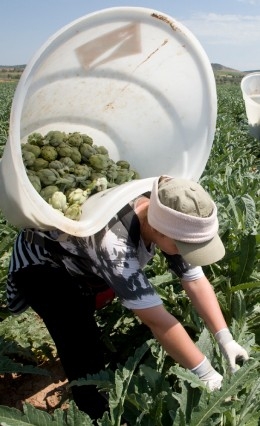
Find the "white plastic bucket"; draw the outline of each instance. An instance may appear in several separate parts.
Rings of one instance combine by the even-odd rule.
[[[189,30],[171,17],[155,10],[136,7],[107,8],[85,16],[60,29],[38,51],[27,66],[18,84],[11,109],[9,137],[0,166],[1,202],[0,206],[8,221],[18,227],[35,227],[41,229],[57,228],[74,235],[85,236],[100,230],[117,211],[132,198],[151,189],[154,177],[164,174],[198,180],[203,172],[210,153],[214,137],[217,111],[217,102],[215,80],[211,65],[205,52],[199,42]],[[142,178],[92,196],[84,203],[81,220],[74,221],[62,216],[42,199],[30,183],[22,160],[21,145],[33,131],[45,134],[50,130],[79,131],[89,134],[97,145],[104,145],[114,161],[126,159]]]
[[[247,75],[242,79],[241,84],[241,88],[245,105],[246,113],[248,121],[250,134],[255,138],[260,139],[260,72],[254,72],[256,73],[251,73]]]

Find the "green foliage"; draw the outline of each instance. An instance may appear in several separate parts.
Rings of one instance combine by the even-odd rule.
[[[176,365],[168,367],[167,356],[161,349],[157,342],[153,340],[149,340],[128,359],[124,366],[119,366],[114,373],[110,370],[103,371],[96,375],[90,375],[86,378],[72,383],[77,386],[95,384],[102,392],[106,392],[110,409],[103,417],[99,424],[113,426],[121,424],[123,417],[129,425],[141,425],[146,426],[159,425],[163,426],[170,425],[178,425],[194,426],[211,424],[210,420],[214,420],[215,424],[224,424],[228,425],[243,424],[250,412],[253,418],[259,416],[260,410],[260,396],[255,392],[260,386],[260,378],[255,376],[259,370],[259,353],[252,358],[233,375],[226,372],[222,390],[211,393],[193,373]],[[218,349],[215,342],[209,335],[208,331],[204,329],[198,342],[198,346],[203,349],[209,358],[213,358],[214,354]],[[151,356],[146,356],[149,351]],[[246,340],[240,343],[246,344]],[[145,363],[141,363],[145,357]]]
[[[25,365],[20,362],[13,360],[12,357],[17,357],[21,351],[18,345],[14,342],[9,342],[5,340],[0,337],[0,374],[2,375],[7,373],[11,374],[13,373],[34,374],[45,375],[49,375],[48,371],[45,370],[36,366],[30,365]]]
[[[213,285],[225,317],[235,339],[247,349],[251,358],[231,377],[228,368],[214,340],[192,307],[177,278],[167,271],[167,263],[159,250],[145,269],[147,276],[156,288],[168,310],[179,319],[196,343],[211,361],[218,371],[224,374],[223,388],[219,391],[210,394],[195,375],[175,364],[152,338],[150,331],[130,312],[122,307],[117,300],[96,313],[106,351],[107,370],[93,376],[88,376],[76,384],[96,384],[108,397],[109,409],[97,423],[101,426],[119,425],[124,418],[130,426],[212,426],[259,426],[260,410],[259,348],[260,342],[260,249],[260,192],[259,188],[260,154],[259,141],[250,136],[240,85],[218,85],[218,113],[215,137],[210,157],[200,182],[211,194],[217,204],[220,226],[220,233],[226,249],[226,257],[216,264],[204,268],[206,274]],[[0,321],[0,371],[22,371],[24,367],[33,375],[41,360],[53,357],[55,352],[52,341],[42,323],[35,320],[33,313],[29,311],[19,317],[11,317],[6,308],[4,288],[11,249],[17,231],[0,216]],[[25,403],[22,411],[0,406],[0,424],[11,425],[93,425],[92,421],[71,402],[68,410],[56,410],[51,416]],[[14,86],[0,86],[0,150],[7,140],[9,113]],[[93,152],[91,141],[85,141],[84,155],[88,158]],[[114,170],[110,169],[109,173],[115,179]],[[79,142],[73,138],[73,145]]]
[[[0,159],[2,156],[3,150],[8,137],[9,127],[9,119],[11,106],[14,93],[16,87],[16,83],[9,83],[1,84],[0,82]]]
[[[7,223],[0,210],[0,321],[8,316],[8,312],[6,308],[5,292],[5,288],[9,263],[10,256],[13,243],[15,238],[17,234],[17,229],[11,225]]]
[[[46,375],[49,372],[37,367],[44,361],[52,359],[56,356],[56,349],[53,342],[48,332],[41,319],[30,309],[28,311],[18,316],[10,316],[0,323],[0,374],[11,373],[26,373]]]
[[[89,426],[93,425],[91,419],[85,414],[78,410],[75,404],[72,401],[70,407],[66,410],[56,409],[53,415],[51,415],[41,410],[35,408],[31,405],[27,403],[24,403],[23,408],[23,412],[14,408],[0,406],[0,425],[11,426],[66,426],[64,425],[73,426]]]

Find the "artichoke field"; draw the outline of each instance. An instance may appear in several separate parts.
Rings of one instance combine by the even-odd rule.
[[[212,195],[218,207],[221,237],[226,249],[226,257],[216,264],[205,267],[205,272],[214,288],[226,320],[235,339],[247,349],[251,358],[232,377],[215,341],[191,305],[177,278],[169,273],[165,259],[159,251],[145,269],[145,273],[159,293],[166,307],[184,326],[193,339],[209,358],[214,366],[224,377],[222,389],[210,394],[195,376],[174,363],[161,348],[144,325],[140,324],[131,312],[123,308],[117,299],[96,313],[106,351],[107,369],[99,373],[80,380],[78,384],[95,384],[108,396],[108,410],[98,422],[99,426],[120,426],[125,418],[129,426],[260,426],[260,420],[260,190],[260,142],[250,136],[240,86],[236,83],[218,84],[218,112],[216,132],[211,154],[200,182]],[[30,309],[18,317],[11,316],[6,307],[5,286],[9,257],[17,230],[7,222],[0,211],[0,375],[21,374],[31,374],[33,380],[39,374],[49,374],[42,367],[43,363],[56,355],[52,340],[43,324]],[[94,169],[93,164],[73,161],[71,153],[66,160],[61,161],[69,146],[68,139],[81,140],[82,134],[65,135],[66,149],[63,134],[59,134],[57,145],[51,144],[53,134],[43,136],[33,134],[30,144],[35,146],[36,158],[48,166],[39,170],[53,170],[51,185],[46,175],[46,191],[41,180],[36,179],[34,183],[49,201],[48,186],[57,186],[59,191],[66,195],[66,204],[70,202],[71,193],[80,198],[89,183],[100,177],[100,169]],[[46,412],[24,402],[22,410],[0,405],[0,424],[11,426],[16,425],[62,426],[69,425],[94,425],[89,417],[78,410],[73,401],[69,401],[69,407],[66,411],[58,408],[51,412]],[[13,87],[0,85],[0,147],[2,152],[8,133],[8,119]],[[108,185],[118,184],[114,172],[125,174],[129,170],[125,163],[113,164],[107,159],[104,178],[108,181]],[[89,159],[91,155],[108,155],[103,150],[93,153],[94,143],[84,141],[84,157]],[[32,162],[30,154],[27,159],[32,165],[26,167],[29,176],[37,175],[37,165]],[[75,186],[76,177],[86,176],[85,166],[92,170],[83,185],[79,178]],[[44,149],[42,158],[38,154],[44,145],[54,147],[58,155],[51,149]],[[54,200],[63,211],[65,202],[63,197]],[[97,164],[101,167],[103,157],[98,156]],[[74,167],[72,175],[68,179],[70,167]],[[82,172],[78,168],[79,164],[84,167]]]

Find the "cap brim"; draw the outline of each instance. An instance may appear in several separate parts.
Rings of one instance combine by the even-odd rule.
[[[174,241],[177,247],[179,252],[186,262],[187,262],[193,266],[205,266],[216,262],[223,258],[225,254],[225,249],[221,240],[217,233],[212,239],[203,243],[198,244],[179,241]]]

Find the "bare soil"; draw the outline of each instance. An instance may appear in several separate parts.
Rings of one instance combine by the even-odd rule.
[[[23,403],[26,402],[32,405],[36,408],[52,414],[57,409],[65,409],[69,407],[69,402],[72,398],[64,372],[59,360],[47,363],[41,366],[51,372],[50,377],[42,376],[37,376],[30,374],[17,375],[15,374],[7,374],[3,376],[0,375],[0,405],[16,408],[22,411],[23,409]],[[127,426],[127,423],[123,423],[122,426]]]
[[[41,366],[50,372],[50,376],[43,376],[28,374],[16,375],[18,374],[6,374],[3,376],[0,375],[0,405],[7,406],[22,410],[23,403],[28,402],[38,409],[41,409],[51,414],[55,409],[60,408],[64,409],[68,407],[68,403],[70,399],[70,392],[68,387],[68,383],[61,365],[58,359]]]

